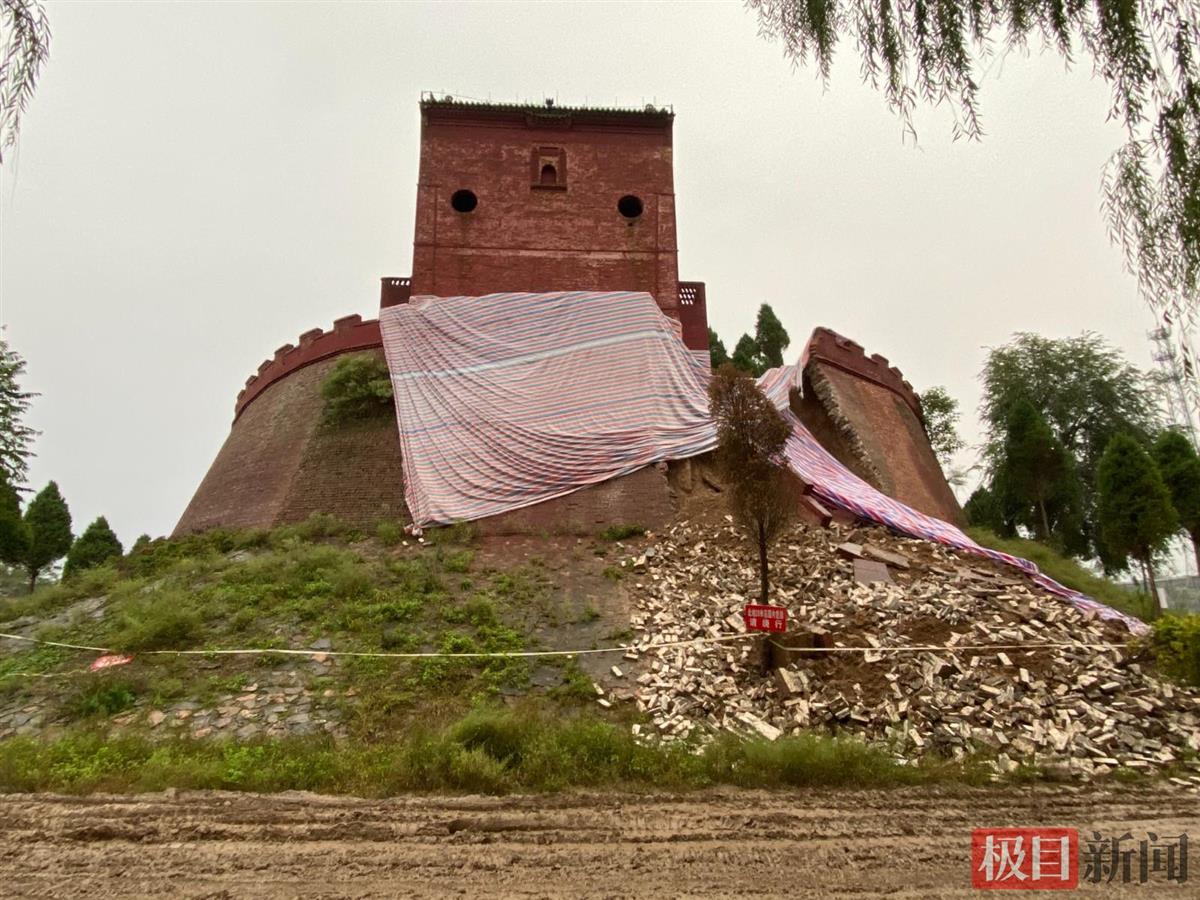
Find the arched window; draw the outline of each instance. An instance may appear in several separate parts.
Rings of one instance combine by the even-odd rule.
[[[555,192],[566,191],[568,178],[566,153],[564,148],[539,146],[532,149],[531,162],[531,187],[535,190],[539,189]]]
[[[557,170],[554,164],[547,162],[542,165],[540,173],[539,184],[545,186],[556,185],[558,182]]]

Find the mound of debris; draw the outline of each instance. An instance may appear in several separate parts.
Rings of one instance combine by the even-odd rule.
[[[930,751],[953,758],[990,747],[1002,772],[1024,761],[1067,767],[1082,775],[1098,775],[1118,767],[1148,770],[1186,761],[1200,750],[1200,694],[1155,677],[1142,649],[1122,624],[1103,621],[1034,585],[1017,570],[957,553],[937,544],[898,537],[881,528],[796,527],[772,551],[773,602],[790,610],[787,633],[729,641],[718,639],[745,632],[742,607],[756,600],[757,562],[728,522],[718,529],[682,521],[632,564],[633,624],[638,631],[636,689],[630,692],[641,710],[651,715],[659,740],[705,739],[721,729],[773,738],[802,729],[823,729],[885,742],[909,762]]]

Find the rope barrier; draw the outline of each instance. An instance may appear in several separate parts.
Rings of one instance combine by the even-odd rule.
[[[568,650],[443,652],[328,651],[311,649],[265,648],[162,650],[142,651],[139,655],[204,656],[221,655],[275,655],[414,659],[429,658],[528,658],[584,655],[635,651],[641,653],[668,648],[729,642],[769,634],[763,631],[740,634],[700,637],[646,645],[630,644],[611,647]],[[997,644],[956,644],[933,645],[806,647],[786,646],[771,640],[772,645],[781,650],[806,653],[885,653],[987,651],[1013,650],[1018,651],[1059,648],[1092,649],[1124,649],[1128,644],[1114,643],[1041,642]],[[0,638],[62,648],[109,654],[123,652],[112,648],[52,641],[0,632]]]

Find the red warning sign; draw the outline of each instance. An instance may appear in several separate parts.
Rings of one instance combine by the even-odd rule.
[[[757,631],[780,632],[786,631],[788,613],[786,608],[752,604],[745,607],[743,613],[743,618],[748,630]]]

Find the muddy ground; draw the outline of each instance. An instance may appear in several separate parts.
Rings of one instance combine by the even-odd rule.
[[[730,790],[680,796],[572,795],[508,798],[414,798],[374,801],[295,794],[267,796],[205,792],[130,796],[9,796],[0,798],[0,894],[9,897],[394,897],[398,896],[619,897],[739,896],[948,898],[970,896],[969,841],[972,827],[1058,825],[1109,836],[1189,833],[1200,839],[1200,801],[1195,794],[1165,788],[1030,788],[763,793]],[[1107,896],[1198,896],[1200,848],[1188,884],[1168,884],[1157,874],[1146,885],[1080,886],[1082,892]]]

